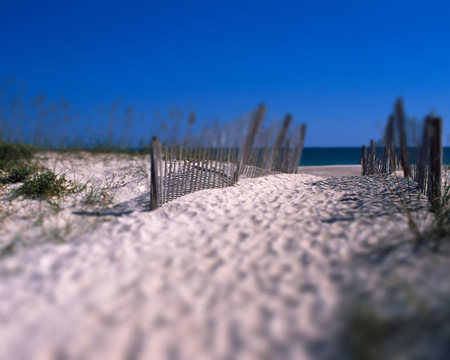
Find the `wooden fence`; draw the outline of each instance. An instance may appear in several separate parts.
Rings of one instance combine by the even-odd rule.
[[[236,122],[204,129],[199,135],[193,135],[188,132],[184,138],[167,141],[162,144],[157,137],[152,138],[151,151],[150,178],[150,191],[151,209],[156,209],[166,203],[184,195],[204,189],[221,188],[235,185],[241,178],[253,178],[276,173],[296,173],[300,162],[306,133],[306,125],[292,126],[292,115],[286,115],[282,123],[274,123],[268,127],[263,126],[267,107],[261,104],[247,119],[240,119]],[[191,114],[190,123],[195,122],[195,115]]]
[[[395,104],[393,115],[389,116],[385,129],[383,141],[376,143],[372,140],[368,151],[363,145],[362,154],[362,175],[388,174],[401,169],[404,177],[408,177],[416,181],[420,191],[428,196],[433,209],[441,197],[443,152],[442,141],[442,118],[431,115],[427,116],[422,124],[406,118],[402,99],[398,99]]]

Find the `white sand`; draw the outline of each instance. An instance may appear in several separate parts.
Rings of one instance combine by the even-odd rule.
[[[236,187],[201,191],[178,199],[153,212],[144,211],[148,203],[145,178],[136,171],[133,179],[123,178],[125,185],[119,188],[115,202],[122,206],[110,209],[109,222],[92,222],[89,211],[80,216],[76,205],[70,204],[54,217],[69,216],[75,225],[92,224],[83,232],[72,231],[69,242],[59,245],[46,242],[39,246],[30,246],[30,234],[26,238],[27,246],[0,260],[0,359],[316,359],[332,356],[334,347],[333,335],[339,328],[339,306],[342,301],[342,285],[354,274],[350,263],[355,256],[386,241],[411,238],[404,216],[399,214],[394,201],[386,202],[388,195],[382,183],[372,177],[325,177],[302,174],[269,176],[241,181]],[[85,179],[91,177],[100,180],[125,167],[126,158],[107,161],[72,159],[73,173]],[[339,167],[338,176],[354,173],[356,168]],[[24,231],[23,221],[14,215],[19,231]],[[37,225],[27,230],[42,238]],[[55,163],[56,168],[63,166],[61,161]],[[362,280],[369,275],[361,272]],[[125,172],[133,177],[128,167]]]
[[[298,174],[306,174],[318,176],[329,177],[357,176],[361,175],[361,165],[334,165],[332,166],[300,166],[298,169]]]

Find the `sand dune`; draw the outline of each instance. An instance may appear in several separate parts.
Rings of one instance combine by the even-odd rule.
[[[146,211],[148,200],[146,191],[121,195],[112,220],[89,231],[62,245],[46,244],[23,251],[1,262],[2,280],[0,284],[0,359],[136,359],[291,359],[326,358],[336,349],[334,336],[339,326],[337,313],[342,297],[342,285],[351,275],[350,262],[354,256],[388,239],[410,237],[406,222],[393,201],[391,207],[385,206],[388,195],[382,182],[372,177],[326,177],[301,174],[297,175],[277,175],[245,180],[231,188],[206,190],[185,196],[153,212]]]

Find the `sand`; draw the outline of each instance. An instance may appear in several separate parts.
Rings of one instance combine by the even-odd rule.
[[[357,176],[361,175],[361,165],[335,165],[333,166],[300,166],[298,169],[298,174],[306,174],[325,177],[340,177]]]
[[[63,210],[53,217],[69,216],[74,225],[84,230],[69,232],[67,241],[58,244],[43,235],[38,225],[24,229],[24,220],[12,214],[18,231],[26,237],[16,251],[0,260],[0,359],[333,359],[340,347],[338,335],[342,329],[341,312],[347,285],[356,281],[367,284],[376,281],[370,269],[355,272],[355,259],[387,244],[408,242],[413,238],[405,217],[381,181],[375,177],[348,176],[359,172],[358,167],[303,167],[298,175],[276,175],[244,180],[234,187],[201,191],[178,199],[153,212],[148,212],[148,193],[145,175],[137,171],[146,159],[109,158],[99,157],[94,160],[87,156],[69,161],[52,159],[56,169],[71,169],[71,175],[82,180],[90,178],[102,181],[114,172],[120,184],[111,205],[94,211],[79,209],[74,202],[62,204]],[[4,242],[10,241],[12,236],[4,236]],[[14,231],[11,220],[8,225]]]

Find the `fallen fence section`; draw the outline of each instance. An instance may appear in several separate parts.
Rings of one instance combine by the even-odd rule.
[[[363,145],[361,162],[362,168],[362,175],[385,174],[391,174],[399,169],[403,169],[403,175],[412,179],[416,182],[420,191],[427,195],[432,208],[436,207],[442,193],[442,170],[443,158],[442,135],[442,118],[431,115],[427,116],[422,123],[414,119],[408,119],[405,114],[402,99],[398,99],[394,107],[394,114],[389,117],[385,128],[384,139],[376,144],[372,140],[369,152]]]
[[[287,115],[282,123],[274,122],[268,127],[263,126],[267,107],[261,104],[257,109],[248,116],[231,123],[220,126],[216,124],[211,128],[206,128],[198,135],[192,135],[189,127],[185,137],[162,143],[155,136],[152,140],[151,149],[150,180],[150,203],[153,210],[177,198],[187,194],[205,189],[221,188],[235,185],[241,178],[254,178],[270,174],[283,173],[297,173],[303,149],[306,132],[306,125],[292,126],[292,115]],[[195,113],[189,117],[189,125],[195,123]]]

